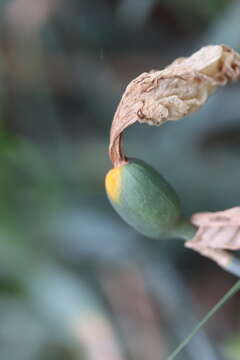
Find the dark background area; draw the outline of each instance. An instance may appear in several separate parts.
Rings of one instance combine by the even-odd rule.
[[[111,165],[107,152],[109,132],[115,109],[128,82],[142,72],[162,68],[178,57],[188,56],[203,45],[224,43],[240,51],[240,2],[228,0],[111,0],[6,0],[0,2],[0,268],[0,360],[86,360],[147,360],[165,359],[168,353],[188,334],[195,323],[224,293],[236,280],[208,260],[184,248],[180,241],[155,241],[142,237],[124,223],[111,208],[104,191],[104,178]],[[127,154],[144,160],[160,171],[174,187],[180,196],[185,215],[189,217],[193,212],[221,210],[240,204],[240,139],[239,84],[233,84],[218,91],[199,112],[176,122],[171,122],[157,129],[137,124],[126,130],[125,143]],[[239,295],[236,295],[191,342],[178,359],[207,360],[238,360],[240,356],[240,318]]]

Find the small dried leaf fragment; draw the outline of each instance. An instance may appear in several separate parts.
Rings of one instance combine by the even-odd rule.
[[[194,250],[205,256],[210,258],[215,261],[221,266],[226,265],[231,256],[226,250],[240,250],[240,207],[235,207],[224,211],[212,213],[211,212],[195,214],[192,218],[192,223],[199,228],[196,234],[192,240],[186,242],[185,246]]]
[[[164,69],[159,71],[152,71],[148,73],[143,73],[129,83],[125,91],[120,102],[114,117],[111,130],[109,150],[110,156],[115,166],[117,166],[126,160],[123,153],[121,141],[121,135],[125,128],[137,121],[151,125],[160,125],[169,120],[177,120],[197,110],[206,102],[209,95],[219,86],[224,85],[229,81],[233,81],[238,79],[240,75],[240,55],[232,49],[224,45],[205,46],[188,58],[180,58]]]

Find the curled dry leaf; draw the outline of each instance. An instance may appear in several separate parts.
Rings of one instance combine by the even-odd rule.
[[[192,220],[191,218],[192,223],[198,227],[198,231],[192,240],[186,242],[185,246],[194,250],[205,256],[209,257],[223,267],[225,267],[230,260],[232,256],[224,250],[240,250],[240,207],[236,207],[223,211],[212,213],[201,213],[193,215]]]
[[[180,58],[164,69],[159,71],[151,71],[148,73],[142,73],[128,85],[122,97],[114,117],[111,130],[109,150],[110,157],[115,167],[120,165],[127,161],[123,152],[121,139],[124,129],[137,121],[151,125],[160,125],[169,120],[177,120],[199,109],[206,101],[209,95],[219,86],[224,85],[229,81],[236,80],[240,75],[240,55],[232,49],[224,45],[205,46],[188,58]]]
[[[194,225],[203,227],[207,226],[216,227],[228,226],[233,227],[239,227],[240,229],[240,207],[233,207],[233,208],[223,211],[213,212],[209,212],[197,213],[192,216],[191,221]]]

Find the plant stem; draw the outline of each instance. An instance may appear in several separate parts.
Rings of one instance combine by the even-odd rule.
[[[173,360],[184,348],[189,342],[192,338],[205,324],[216,312],[218,310],[224,305],[226,301],[232,297],[235,293],[240,290],[240,280],[238,280],[230,289],[215,305],[203,318],[196,326],[192,331],[183,341],[172,353],[167,359],[168,360]]]
[[[175,230],[174,233],[175,236],[179,237],[183,240],[187,241],[192,239],[196,234],[197,230],[198,229],[189,222],[187,220],[183,219],[178,225]]]
[[[230,262],[228,263],[224,269],[230,273],[236,275],[238,277],[240,277],[240,261],[236,256],[232,255],[231,258]]]
[[[197,228],[187,221],[188,220],[183,219],[176,228],[176,229],[173,234],[173,236],[176,236],[181,239],[185,241],[189,241],[190,240],[196,235],[197,229]],[[221,265],[222,268],[226,271],[238,277],[240,277],[240,260],[235,256],[229,253],[229,260],[227,264]]]

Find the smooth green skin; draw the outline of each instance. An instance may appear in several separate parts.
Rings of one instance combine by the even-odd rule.
[[[159,238],[180,237],[185,239],[190,239],[195,233],[195,229],[182,218],[179,198],[173,188],[167,182],[157,171],[147,164],[140,160],[134,159],[130,159],[128,164],[124,165],[121,174],[121,186],[120,197],[117,202],[109,198],[112,205],[119,215],[131,226],[144,235],[151,238]]]

